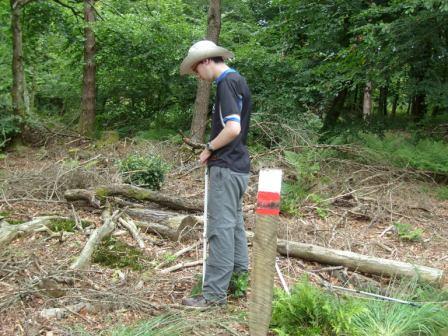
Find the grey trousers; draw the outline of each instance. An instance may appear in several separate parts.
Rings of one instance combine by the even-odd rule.
[[[203,294],[206,299],[211,301],[220,300],[225,300],[228,286],[233,272],[244,272],[248,270],[248,251],[242,211],[242,202],[243,196],[248,184],[249,174],[239,173],[234,172],[227,168],[225,168],[210,166],[209,176],[208,213],[207,234],[209,250],[206,264],[205,277],[203,287]]]

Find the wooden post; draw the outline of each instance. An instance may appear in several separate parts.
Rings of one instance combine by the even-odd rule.
[[[272,303],[275,268],[275,263],[277,251],[277,230],[281,187],[282,171],[277,169],[260,170],[256,214],[255,234],[253,240],[253,268],[251,274],[251,292],[249,304],[249,328],[251,336],[263,336],[267,335],[271,318]]]

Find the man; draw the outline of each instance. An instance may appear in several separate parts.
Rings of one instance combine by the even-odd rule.
[[[251,98],[249,89],[245,80],[239,73],[225,64],[224,60],[234,57],[232,53],[210,41],[204,40],[196,43],[190,48],[188,54],[180,66],[180,75],[191,74],[196,74],[199,79],[210,81],[214,80],[217,86],[215,103],[213,109],[210,141],[199,157],[200,162],[208,165],[209,172],[208,219],[207,237],[209,244],[209,251],[206,263],[202,295],[182,300],[184,305],[195,307],[204,307],[225,304],[227,291],[232,275],[247,274],[248,266],[248,252],[242,212],[242,199],[248,183],[250,164],[246,143],[251,111]]]

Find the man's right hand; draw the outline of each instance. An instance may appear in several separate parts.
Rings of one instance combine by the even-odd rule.
[[[199,157],[199,160],[201,164],[206,164],[208,160],[212,153],[210,150],[206,149],[204,149],[201,153]]]

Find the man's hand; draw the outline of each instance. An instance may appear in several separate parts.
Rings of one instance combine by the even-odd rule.
[[[210,150],[206,149],[204,149],[201,153],[199,157],[199,160],[201,164],[206,164],[208,160],[212,153]]]

